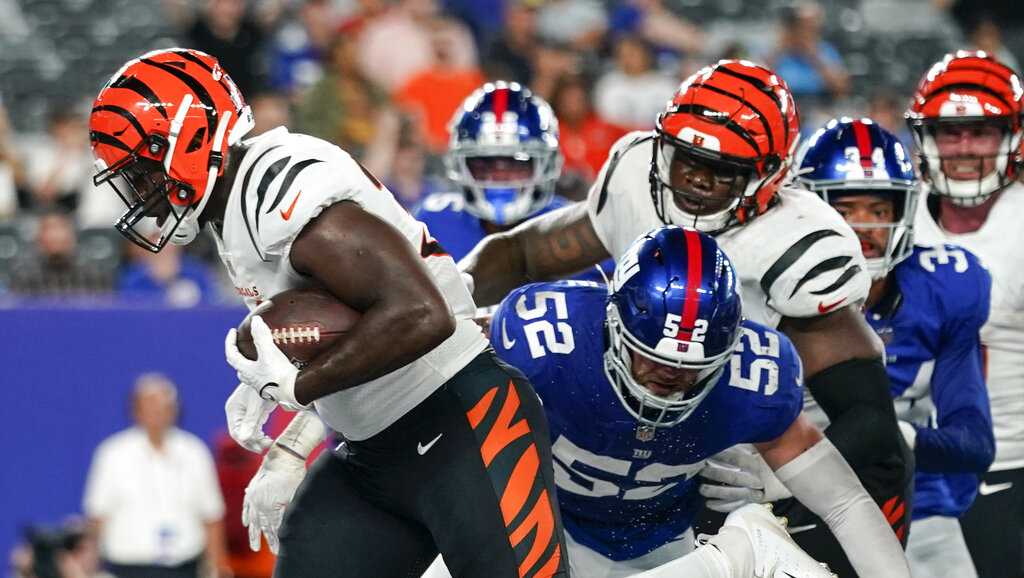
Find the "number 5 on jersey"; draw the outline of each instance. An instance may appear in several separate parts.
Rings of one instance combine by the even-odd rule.
[[[574,350],[575,344],[571,326],[563,320],[568,320],[568,313],[565,294],[553,291],[539,291],[533,295],[534,299],[531,307],[527,302],[527,295],[522,295],[516,303],[516,311],[521,320],[530,322],[523,325],[523,332],[526,338],[532,358],[536,359],[549,353],[568,354]],[[556,322],[554,323],[544,318],[548,313],[550,305],[554,307]]]

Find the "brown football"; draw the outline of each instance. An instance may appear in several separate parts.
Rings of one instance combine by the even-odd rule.
[[[292,362],[301,367],[329,348],[349,331],[362,315],[338,300],[331,293],[318,288],[287,290],[269,298],[269,305],[261,305],[257,312],[270,328],[276,345],[287,355]],[[236,342],[241,354],[250,359],[256,359],[257,355],[250,331],[250,321],[253,313],[249,313],[239,326]]]

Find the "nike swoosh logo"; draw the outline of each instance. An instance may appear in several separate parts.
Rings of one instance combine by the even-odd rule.
[[[808,524],[810,525],[798,526],[792,526],[787,528],[788,533],[791,535],[808,531],[813,529],[817,527],[817,524]]]
[[[506,330],[505,323],[506,325],[506,320],[503,318],[501,330],[502,344],[505,349],[511,349],[515,345],[516,341],[515,339],[509,339]]]
[[[417,443],[417,453],[421,456],[427,453],[440,439],[444,435],[441,433],[428,443],[425,445],[421,443]]]
[[[844,302],[845,302],[846,298],[845,297],[829,305],[819,302],[818,306],[818,310],[820,314],[825,314],[831,311],[837,307]]]
[[[302,193],[302,188],[296,194],[287,210],[280,210],[280,214],[283,220],[289,220],[296,205],[297,201],[299,197]]]
[[[982,482],[979,487],[979,493],[983,496],[989,495],[1010,489],[1013,485],[1013,482],[1008,482],[990,485],[984,482]]]

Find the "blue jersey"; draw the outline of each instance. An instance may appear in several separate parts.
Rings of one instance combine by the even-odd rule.
[[[801,365],[794,348],[785,335],[752,322],[743,322],[741,344],[712,391],[690,417],[672,428],[660,428],[651,437],[626,410],[606,374],[603,357],[607,345],[604,325],[607,288],[587,281],[564,281],[526,285],[509,293],[492,319],[492,343],[502,359],[521,370],[530,379],[543,403],[550,426],[559,503],[565,528],[575,541],[615,561],[641,557],[686,532],[703,503],[696,477],[707,458],[735,444],[765,442],[779,437],[799,415],[802,405]]]
[[[972,504],[978,485],[977,473],[986,471],[994,456],[994,443],[989,405],[982,369],[982,354],[979,333],[988,316],[991,278],[974,255],[959,247],[947,245],[936,249],[918,246],[893,272],[895,283],[877,304],[867,312],[867,319],[885,343],[888,371],[898,418],[913,424],[917,432],[915,448],[916,471],[913,519],[937,515],[958,517]]]
[[[426,224],[431,234],[452,258],[458,261],[471,251],[487,234],[482,220],[465,210],[465,200],[462,194],[455,193],[437,193],[427,196],[413,211],[413,217]],[[591,267],[573,278],[604,282],[603,276],[595,267]],[[570,204],[568,200],[555,195],[550,203],[537,214],[543,214]],[[609,277],[614,269],[614,261],[610,259],[598,265]]]

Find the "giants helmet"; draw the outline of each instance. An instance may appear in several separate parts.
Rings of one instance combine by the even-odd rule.
[[[1017,176],[1019,168],[1021,139],[1022,87],[1020,79],[1014,71],[983,51],[959,51],[934,64],[920,81],[906,116],[919,150],[922,174],[930,183],[932,193],[950,198],[956,204],[971,206],[979,204],[994,193],[1009,185]],[[958,180],[945,174],[935,137],[938,127],[956,123],[975,123],[997,127],[1002,132],[1002,140],[994,157],[971,155],[981,166],[987,158],[994,160],[994,170],[986,174],[980,169],[978,178],[971,180]]]
[[[626,409],[644,425],[652,427],[671,427],[686,419],[707,396],[719,379],[739,340],[742,308],[735,272],[731,263],[712,237],[691,229],[667,226],[640,237],[617,263],[607,306],[608,347],[604,356],[605,371]],[[634,379],[632,369],[633,352],[665,366],[699,370],[697,385],[691,391],[670,398],[657,395]]]
[[[807,189],[817,193],[829,204],[844,196],[865,195],[885,196],[891,200],[895,209],[893,223],[850,223],[853,228],[882,228],[889,230],[887,246],[882,257],[867,259],[868,269],[874,279],[882,278],[900,262],[911,254],[913,249],[913,222],[917,198],[917,182],[910,157],[897,137],[867,118],[856,120],[844,118],[832,120],[806,140],[798,156],[797,182]]]
[[[799,119],[796,104],[785,82],[768,68],[743,60],[722,60],[695,73],[683,82],[666,109],[657,119],[653,158],[650,172],[651,192],[657,213],[662,222],[693,226],[704,232],[715,233],[737,224],[743,224],[766,210],[772,201],[785,175],[799,136]],[[695,215],[682,210],[673,201],[673,195],[692,198],[691,194],[673,187],[669,177],[670,166],[676,154],[698,159],[714,168],[715,177],[733,183],[735,200],[725,209],[708,215]]]
[[[511,225],[528,218],[548,205],[554,194],[554,186],[561,172],[562,158],[559,148],[558,123],[551,108],[546,102],[518,84],[499,81],[486,84],[471,95],[456,112],[449,126],[450,142],[445,161],[448,178],[463,188],[467,210],[479,218],[500,225]],[[509,174],[494,177],[495,168]]]
[[[90,137],[98,171],[94,178],[95,184],[109,183],[128,208],[114,226],[127,238],[150,251],[157,252],[170,240],[177,244],[188,244],[199,232],[198,218],[207,203],[216,180],[223,172],[228,148],[237,143],[253,126],[252,114],[236,86],[215,58],[196,50],[174,48],[151,52],[130,61],[112,76],[95,100],[90,119]]]

